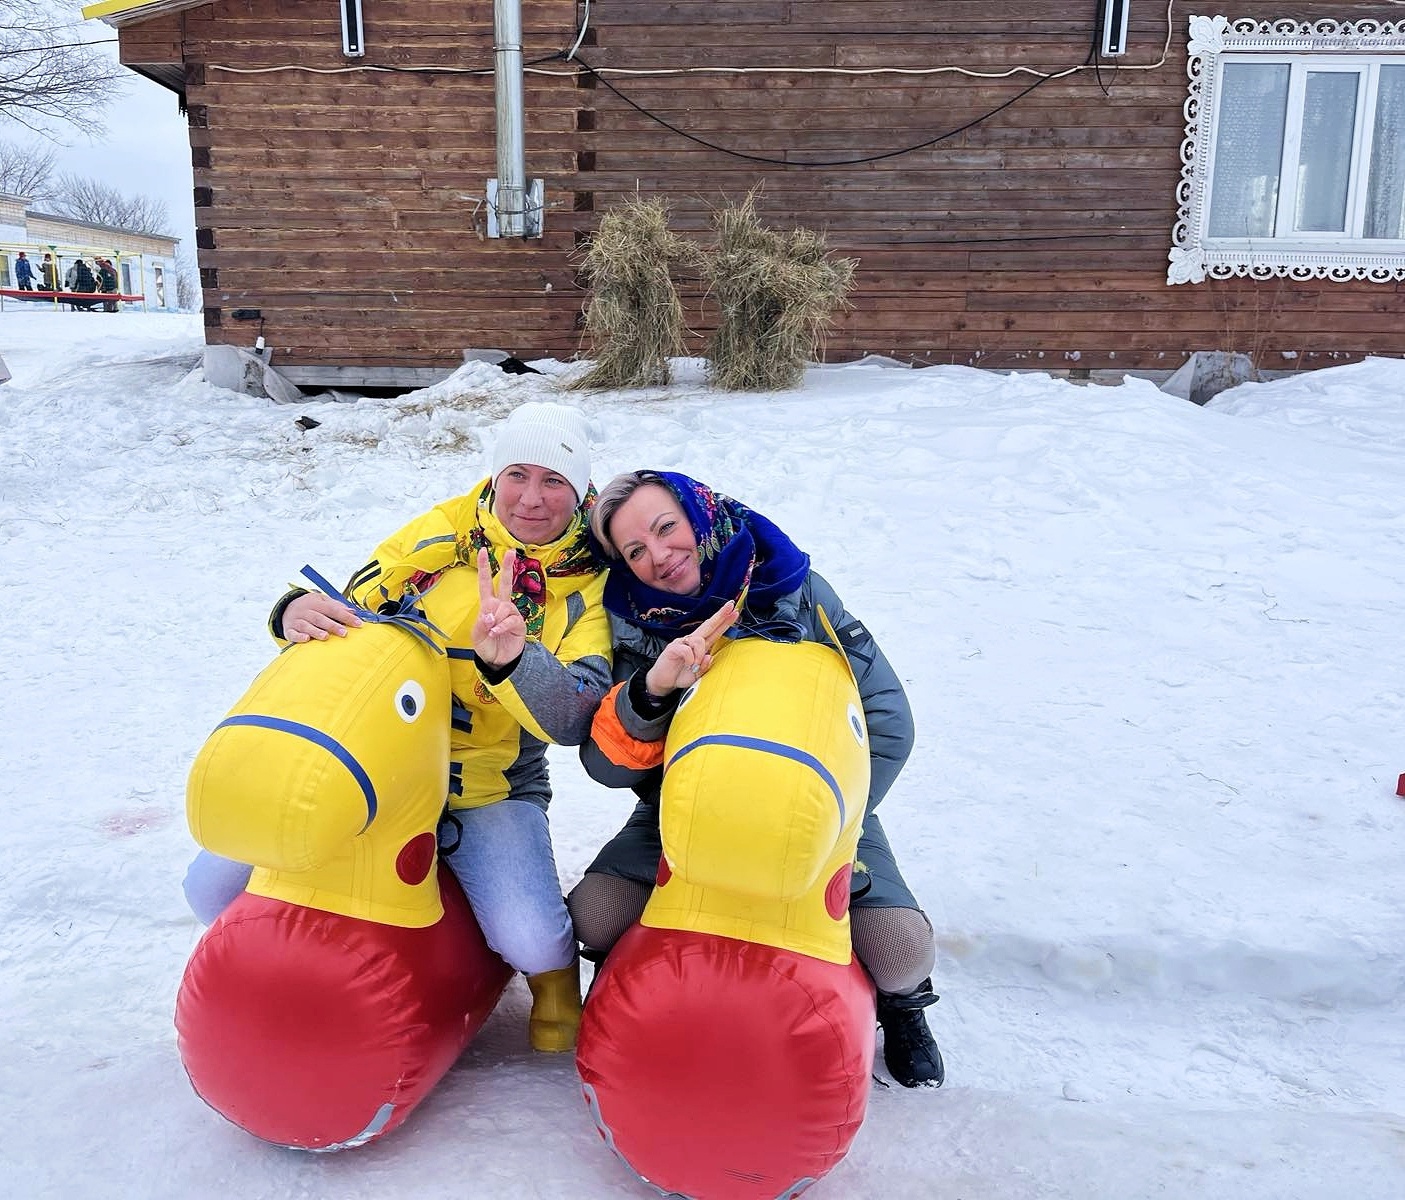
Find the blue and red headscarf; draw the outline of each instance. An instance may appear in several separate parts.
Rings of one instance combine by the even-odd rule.
[[[729,600],[736,601],[740,610],[764,615],[780,598],[797,590],[810,570],[810,558],[765,516],[685,475],[669,472],[651,472],[679,503],[695,535],[700,553],[701,589],[695,596],[682,596],[655,589],[641,582],[623,561],[611,562],[604,592],[605,609],[646,630],[670,637],[686,633],[718,611]]]

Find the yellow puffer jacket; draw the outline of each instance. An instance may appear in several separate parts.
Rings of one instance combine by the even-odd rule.
[[[512,537],[491,510],[491,480],[484,480],[471,493],[445,502],[412,521],[381,544],[370,561],[353,576],[346,593],[357,604],[374,611],[412,591],[449,588],[455,593],[451,610],[463,616],[447,633],[454,698],[449,807],[480,807],[512,796],[546,806],[551,796],[545,756],[546,744],[579,745],[588,738],[595,709],[611,681],[611,628],[602,600],[605,574],[588,549],[585,511],[579,509],[563,536],[548,545],[525,545]],[[480,545],[488,549],[495,576],[508,549],[541,565],[535,586],[528,584],[518,605],[528,622],[528,640],[523,653],[506,675],[476,662],[470,635],[480,607],[476,558]],[[293,593],[274,608],[274,636],[281,636],[281,610]]]

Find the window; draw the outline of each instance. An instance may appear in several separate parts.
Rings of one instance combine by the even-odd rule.
[[[1405,279],[1405,23],[1269,22],[1197,16],[1189,18],[1189,97],[1185,106],[1187,132],[1168,280],[1172,284],[1235,276],[1354,279],[1388,282]]]

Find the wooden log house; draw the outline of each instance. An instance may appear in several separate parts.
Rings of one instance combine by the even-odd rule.
[[[526,176],[543,181],[540,236],[491,237],[488,184],[495,176],[494,5],[488,0],[214,0],[104,0],[85,11],[119,28],[121,61],[177,93],[188,114],[207,341],[248,347],[262,334],[279,368],[300,384],[422,385],[452,371],[466,348],[499,348],[522,358],[584,354],[579,250],[604,211],[633,193],[668,197],[676,229],[706,238],[713,209],[761,184],[760,215],[771,226],[823,229],[834,254],[858,259],[855,289],[823,348],[829,361],[880,353],[917,364],[958,363],[1001,369],[1171,371],[1198,349],[1246,353],[1262,371],[1303,369],[1405,352],[1405,228],[1398,175],[1405,172],[1405,5],[1245,1],[1226,13],[1200,3],[947,0],[521,0]],[[697,350],[715,317],[696,281],[684,290]],[[359,9],[364,54],[346,53],[343,14]],[[1261,150],[1275,135],[1283,145],[1266,168]],[[1281,91],[1289,115],[1271,116]]]

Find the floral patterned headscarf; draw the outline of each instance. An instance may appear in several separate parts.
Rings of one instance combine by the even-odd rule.
[[[623,561],[611,562],[603,600],[609,611],[646,630],[673,637],[696,627],[731,599],[742,609],[766,610],[781,597],[798,589],[808,573],[811,559],[765,516],[685,475],[669,472],[649,472],[679,503],[693,531],[699,550],[701,587],[694,596],[682,596],[652,588],[640,581]]]

